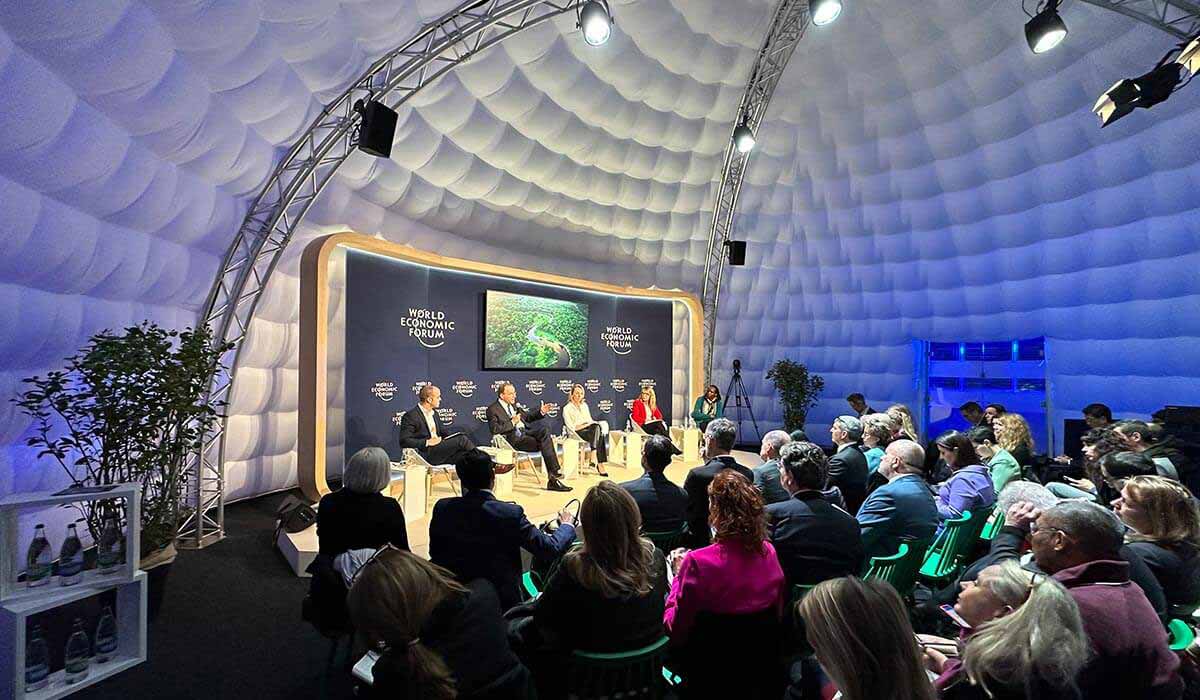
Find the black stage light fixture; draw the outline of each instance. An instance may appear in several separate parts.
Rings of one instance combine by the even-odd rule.
[[[732,266],[745,266],[747,245],[746,241],[740,241],[730,240],[725,242],[728,252],[728,263]]]
[[[360,100],[355,103],[354,110],[362,116],[359,132],[358,148],[371,155],[382,158],[389,158],[393,144],[398,118],[397,113],[374,99]]]
[[[746,120],[743,120],[735,129],[733,133],[733,142],[739,153],[747,153],[753,149],[757,143],[754,135]]]
[[[582,32],[585,42],[591,46],[599,46],[607,42],[610,37],[613,23],[612,15],[606,0],[588,0],[580,8],[577,18],[577,26]]]
[[[1065,38],[1068,32],[1067,27],[1058,12],[1061,0],[1046,0],[1045,5],[1025,24],[1025,34],[1028,45],[1035,55],[1047,52],[1059,45]]]
[[[1164,101],[1183,84],[1183,80],[1187,72],[1185,66],[1173,61],[1164,61],[1149,72],[1136,78],[1122,80],[1113,85],[1094,105],[1093,110],[1101,119],[1101,126],[1104,127],[1122,118],[1136,109],[1148,109]]]

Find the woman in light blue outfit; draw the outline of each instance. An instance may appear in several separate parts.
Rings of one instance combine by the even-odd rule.
[[[869,475],[875,474],[892,434],[892,425],[890,417],[886,414],[866,414],[862,419],[863,427],[862,439],[864,455],[867,461]]]

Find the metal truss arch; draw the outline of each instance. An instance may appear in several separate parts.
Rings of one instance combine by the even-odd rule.
[[[1200,3],[1193,0],[1081,0],[1083,2],[1096,7],[1113,11],[1154,27],[1181,40],[1191,39],[1200,33]]]
[[[734,129],[745,123],[756,136],[772,97],[790,58],[809,26],[809,0],[780,0],[752,69],[734,121]],[[707,383],[711,383],[718,305],[725,266],[727,244],[731,239],[737,202],[751,152],[741,153],[735,146],[731,130],[724,161],[722,176],[716,198],[707,251],[704,263],[701,296],[704,319],[704,371]]]
[[[278,164],[249,209],[224,259],[199,319],[212,328],[215,341],[235,343],[221,360],[226,369],[209,384],[208,398],[225,402],[231,395],[240,349],[268,280],[301,220],[344,161],[354,152],[361,115],[354,110],[355,101],[372,98],[396,109],[453,68],[520,31],[580,8],[586,0],[469,0],[422,28],[413,37],[378,60],[323,111]],[[178,531],[180,547],[199,548],[221,539],[224,534],[224,444],[225,418],[189,458],[185,514]]]

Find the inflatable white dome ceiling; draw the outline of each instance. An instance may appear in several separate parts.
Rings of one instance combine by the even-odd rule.
[[[827,379],[825,397],[809,418],[816,427],[845,410],[844,394],[860,389],[874,405],[915,401],[913,340],[1001,340],[1045,336],[1055,415],[1073,417],[1089,401],[1105,401],[1121,414],[1145,414],[1167,403],[1200,403],[1200,118],[1200,89],[1101,129],[1090,106],[1115,80],[1147,71],[1176,40],[1146,25],[1081,2],[1063,8],[1072,33],[1058,50],[1035,57],[1025,44],[1020,2],[849,0],[837,23],[810,30],[793,56],[760,130],[736,217],[737,237],[749,240],[748,266],[728,271],[719,317],[716,368],[740,358],[761,419],[774,424],[781,415],[762,370],[781,356],[801,360]],[[42,0],[0,3],[0,395],[15,395],[21,378],[55,368],[94,332],[151,319],[176,328],[193,324],[246,210],[287,148],[368,64],[458,4],[449,0],[249,0],[233,3],[178,3],[165,0]],[[739,101],[775,4],[767,0],[613,0],[617,26],[609,43],[596,49],[580,40],[572,15],[529,29],[453,71],[402,108],[391,160],[353,155],[314,206],[271,279],[240,357],[226,452],[229,498],[252,495],[295,483],[298,254],[311,236],[347,228],[443,253],[621,283],[698,289],[723,157]],[[22,445],[29,422],[7,401],[0,408],[0,494],[59,486],[62,476]]]

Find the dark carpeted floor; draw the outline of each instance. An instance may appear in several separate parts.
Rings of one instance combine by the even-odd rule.
[[[307,579],[297,578],[271,543],[275,508],[285,494],[276,494],[226,507],[226,539],[201,551],[182,551],[170,572],[162,612],[149,628],[148,660],[143,664],[74,695],[83,700],[106,698],[257,698],[322,698],[322,678],[331,644],[300,618],[300,607],[308,586]],[[351,698],[349,677],[337,669],[330,674],[327,698]]]

